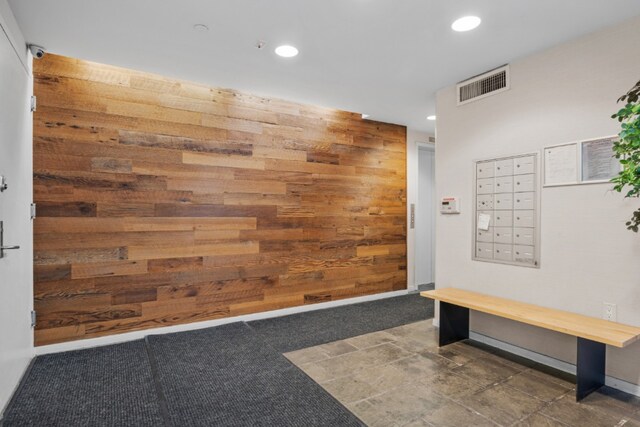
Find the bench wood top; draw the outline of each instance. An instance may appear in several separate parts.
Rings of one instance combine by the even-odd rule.
[[[622,348],[640,339],[640,327],[632,326],[564,311],[539,306],[454,288],[445,288],[421,292],[421,296],[482,312],[559,332]]]

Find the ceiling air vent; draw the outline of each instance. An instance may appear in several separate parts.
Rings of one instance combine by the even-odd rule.
[[[493,95],[509,89],[510,84],[509,71],[509,66],[505,65],[498,68],[464,81],[457,85],[457,105],[461,105]]]

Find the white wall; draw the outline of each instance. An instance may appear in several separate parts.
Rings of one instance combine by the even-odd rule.
[[[416,230],[410,228],[410,210],[411,204],[418,204],[419,164],[419,160],[418,143],[428,143],[430,135],[427,133],[408,128],[407,131],[407,209],[407,288],[410,290],[416,289],[415,274],[415,248]]]
[[[33,336],[30,324],[30,314],[33,302],[33,237],[29,206],[32,200],[32,121],[29,104],[33,86],[30,69],[30,60],[24,40],[5,0],[0,1],[0,173],[8,178],[8,189],[0,195],[0,220],[4,221],[5,245],[20,245],[20,250],[8,251],[7,256],[0,260],[0,414],[4,409],[33,355]]]
[[[456,195],[461,198],[462,215],[437,216],[436,287],[457,287],[597,317],[601,317],[604,301],[617,304],[619,322],[640,326],[640,235],[627,231],[624,224],[640,201],[623,199],[621,195],[611,192],[611,184],[543,188],[541,196],[541,269],[535,269],[472,261],[472,220],[473,160],[536,151],[548,145],[616,134],[619,130],[617,122],[609,118],[619,107],[615,101],[640,79],[640,16],[618,26],[562,45],[511,64],[511,90],[461,107],[456,107],[454,86],[441,90],[437,97],[437,127],[436,174],[437,196]],[[568,362],[575,362],[575,338],[484,315],[473,313],[472,328],[476,332]],[[609,348],[607,375],[640,385],[640,341],[623,350]]]

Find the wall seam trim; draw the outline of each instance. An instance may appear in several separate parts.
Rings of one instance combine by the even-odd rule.
[[[11,46],[19,61],[22,67],[25,71],[28,77],[32,76],[28,68],[20,54],[15,44],[13,39],[5,28],[3,24],[4,20],[0,14],[0,28],[5,37]]]

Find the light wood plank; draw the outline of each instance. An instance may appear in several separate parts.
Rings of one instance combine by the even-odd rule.
[[[95,277],[116,276],[127,276],[131,275],[144,274],[148,272],[147,267],[147,260],[143,260],[139,261],[121,261],[101,263],[81,264],[73,264],[71,268],[71,279],[79,279]]]
[[[563,333],[622,348],[640,339],[640,327],[613,322],[574,313],[511,300],[478,293],[454,288],[445,288],[421,292],[421,296],[453,304],[474,310]]]

